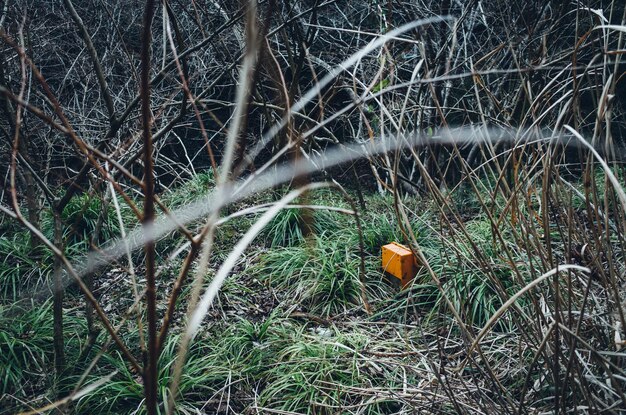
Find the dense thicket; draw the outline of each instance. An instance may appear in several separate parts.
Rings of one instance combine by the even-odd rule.
[[[617,412],[626,405],[623,364],[626,330],[625,205],[623,155],[626,136],[626,66],[623,62],[626,7],[623,1],[386,0],[184,1],[4,0],[0,12],[0,257],[0,412],[37,409],[71,413],[219,413],[464,413]],[[380,246],[393,240],[407,244],[420,267],[411,286],[401,292],[385,282],[378,257]]]
[[[618,78],[624,67],[612,68],[610,55],[603,54],[617,38],[593,27],[600,23],[619,24],[622,13],[620,9],[599,1],[578,7],[559,1],[506,2],[498,1],[436,2],[261,1],[258,19],[263,36],[246,132],[240,145],[239,156],[273,123],[323,75],[380,34],[414,20],[449,15],[452,19],[408,31],[401,40],[389,42],[382,54],[368,56],[354,69],[343,72],[321,93],[318,105],[309,105],[295,116],[290,130],[276,138],[275,148],[286,135],[298,135],[321,123],[305,142],[307,148],[323,147],[330,141],[362,141],[387,129],[420,130],[477,123],[495,126],[553,125],[559,117],[559,99],[574,100],[558,123],[578,126],[583,132],[592,134],[604,78],[609,70]],[[75,1],[73,5],[79,24],[64,2],[6,2],[3,26],[14,45],[2,42],[2,84],[8,93],[18,95],[22,79],[20,59],[14,47],[21,43],[29,59],[38,69],[78,136],[139,176],[138,78],[142,5],[136,2]],[[152,63],[152,99],[156,147],[155,160],[157,173],[167,182],[210,164],[206,143],[219,162],[225,127],[231,114],[237,75],[245,42],[241,7],[235,2],[171,2],[157,11],[152,27],[154,36]],[[55,185],[70,180],[81,167],[82,159],[76,155],[71,140],[47,121],[59,121],[41,83],[29,71],[25,99],[50,119],[26,112],[22,127],[32,168]],[[4,95],[2,124],[5,137],[2,176],[6,178],[15,104]],[[388,126],[376,106],[382,102],[394,103],[386,108],[392,115],[406,108],[402,126]],[[537,92],[558,82],[557,90],[535,102],[523,90],[529,82]],[[612,110],[617,121],[624,108],[623,80],[618,82]],[[612,136],[621,142],[623,122],[611,123]],[[193,103],[186,99],[179,71],[184,71]],[[176,48],[181,67],[175,65],[170,41]],[[171,37],[168,41],[164,21],[170,25]],[[528,107],[534,106],[534,116],[529,116]],[[402,101],[411,83],[406,104]],[[84,42],[87,35],[94,51]]]

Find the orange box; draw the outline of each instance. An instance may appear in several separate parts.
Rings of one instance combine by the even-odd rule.
[[[415,276],[418,270],[418,266],[417,261],[412,251],[406,247],[393,241],[392,243],[382,246],[382,265],[383,271],[399,279],[402,288],[405,288]]]

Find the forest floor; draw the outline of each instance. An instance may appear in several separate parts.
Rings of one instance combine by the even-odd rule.
[[[314,192],[298,201],[314,210],[291,208],[282,211],[243,254],[227,278],[190,349],[177,400],[179,413],[381,414],[394,413],[502,413],[515,402],[531,402],[522,412],[533,412],[552,405],[553,386],[545,374],[546,362],[538,361],[534,349],[538,339],[530,338],[515,325],[515,315],[504,314],[482,339],[480,353],[467,354],[470,342],[451,315],[436,284],[422,266],[411,286],[403,290],[381,271],[380,246],[390,242],[411,243],[411,233],[443,285],[443,290],[471,332],[478,333],[504,302],[483,266],[472,257],[471,250],[478,246],[510,295],[520,289],[510,265],[494,241],[490,224],[469,197],[457,200],[469,238],[463,239],[441,225],[441,217],[432,203],[417,196],[406,197],[402,204],[410,216],[410,229],[400,229],[392,196],[365,194],[365,208],[360,212],[361,234],[352,215],[344,213],[352,207],[341,194],[328,189]],[[90,361],[95,362],[84,383],[95,384],[105,377],[112,377],[67,407],[71,413],[139,413],[143,412],[141,378],[131,371],[102,329],[87,359],[81,352],[85,344],[84,301],[75,286],[67,290],[65,313],[70,379],[78,380]],[[120,335],[139,354],[140,339],[136,316],[126,314],[134,301],[132,274],[140,287],[144,283],[141,251],[136,251],[132,270],[123,259],[93,277],[93,292],[114,324],[120,324]],[[25,397],[40,396],[26,405],[33,408],[46,403],[51,382],[45,368],[52,360],[50,344],[39,340],[37,351],[21,375],[22,387],[4,386],[6,408],[23,408]],[[173,233],[158,242],[157,310],[161,319],[166,311],[167,299],[187,251],[184,237]],[[209,284],[223,260],[259,216],[259,212],[231,220],[219,226],[204,286]],[[193,271],[187,279],[161,359],[160,396],[165,397],[184,324]],[[185,204],[185,197],[203,195],[202,179],[197,179],[163,196],[173,206]],[[33,337],[46,337],[37,331],[50,326],[50,303],[45,301],[38,316],[30,317],[33,307],[21,314],[40,328],[24,332]],[[281,190],[229,208],[232,212],[275,200]],[[526,251],[518,250],[517,266],[530,272]],[[583,320],[579,335],[594,337],[593,325]],[[597,300],[588,311],[595,315],[607,315]],[[515,305],[525,311],[531,300],[521,297]],[[360,281],[365,281],[365,296],[371,310],[367,313]],[[591,294],[601,299],[603,294],[593,285]],[[8,308],[3,308],[4,323],[12,315]],[[359,273],[363,260],[365,275]],[[494,388],[493,378],[501,384]]]

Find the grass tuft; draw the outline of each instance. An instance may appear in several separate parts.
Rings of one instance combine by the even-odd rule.
[[[335,233],[327,232],[313,236],[309,242],[289,247],[281,247],[272,249],[264,255],[255,270],[256,274],[276,288],[289,292],[287,296],[294,303],[300,303],[309,311],[326,316],[345,312],[361,302],[361,284],[359,276],[360,262],[358,247],[350,233],[339,231]],[[368,268],[367,278],[369,282],[366,287],[368,294],[376,299],[387,289],[381,282],[379,267],[368,261],[372,266]]]

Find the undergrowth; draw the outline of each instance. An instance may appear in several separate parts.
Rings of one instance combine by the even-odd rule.
[[[75,411],[82,414],[103,413],[125,413],[129,411],[138,414],[144,414],[143,401],[143,389],[141,377],[129,370],[118,352],[104,354],[102,367],[91,375],[89,381],[96,382],[104,376],[113,375],[111,379],[91,393],[76,402]],[[189,358],[185,366],[184,375],[180,384],[180,392],[186,398],[177,402],[177,412],[190,414],[195,413],[195,407],[219,388],[224,379],[215,372],[216,357],[210,345],[199,342],[190,351]],[[167,388],[171,378],[171,369],[177,350],[178,336],[172,336],[164,346],[160,359],[159,393],[167,403]],[[126,338],[135,337],[137,333],[127,333]]]
[[[80,352],[84,346],[86,330],[84,318],[81,318],[75,310],[68,310],[65,321],[65,345],[68,351],[66,357],[70,363],[67,383],[56,383],[50,368],[53,364],[53,350],[52,346],[53,334],[52,301],[47,301],[39,304],[33,301],[23,301],[8,305],[0,305],[0,413],[4,413],[2,408],[11,413],[22,406],[25,399],[54,391],[59,392],[71,387],[70,379],[72,370],[80,371],[83,363],[78,361]]]

